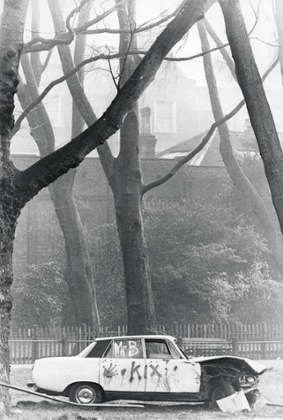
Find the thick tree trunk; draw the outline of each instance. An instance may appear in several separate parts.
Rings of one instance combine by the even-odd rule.
[[[252,126],[256,137],[260,152],[264,165],[266,175],[270,188],[273,202],[281,228],[283,234],[283,154],[270,107],[265,94],[261,78],[255,61],[249,40],[238,0],[219,0],[224,15],[226,26],[226,30],[236,68],[237,78],[245,99]]]
[[[0,241],[0,381],[3,382],[9,383],[9,373],[10,369],[9,362],[9,342],[8,344],[10,329],[9,324],[12,305],[11,288],[13,279],[12,264],[12,260],[13,244],[17,218],[19,214],[17,207],[15,198],[10,191],[11,184],[6,180],[0,182],[0,189],[2,195],[0,205],[0,230],[1,234]],[[8,389],[0,386],[0,419],[3,412],[9,415],[10,399]],[[10,205],[12,201],[15,205]]]
[[[124,268],[125,283],[129,334],[154,334],[157,328],[150,272],[144,234],[141,206],[142,180],[138,146],[139,142],[138,109],[137,104],[127,116],[120,131],[120,151],[118,157],[114,162],[112,175],[114,182],[110,182],[114,196],[116,217]],[[136,49],[136,37],[130,33],[136,25],[135,23],[136,1],[132,0],[121,4],[116,0],[117,12],[121,30],[130,31],[120,35],[119,51],[120,55],[120,71],[119,86],[123,86],[136,68],[137,63],[133,57],[126,53],[131,49]]]
[[[9,382],[9,348],[8,344],[10,329],[9,325],[11,308],[12,308],[11,287],[13,279],[12,264],[13,243],[17,219],[20,213],[21,199],[15,194],[14,178],[16,171],[13,165],[9,160],[10,138],[10,134],[14,121],[13,117],[14,101],[14,96],[18,82],[18,69],[19,59],[22,49],[22,42],[23,28],[28,2],[25,0],[14,2],[4,2],[1,18],[0,59],[0,163],[0,381]],[[9,391],[6,388],[0,387],[0,415],[2,419],[9,415],[10,405]]]
[[[126,150],[121,151],[114,164],[114,169],[112,189],[114,194],[117,224],[124,266],[128,320],[128,334],[152,334],[156,333],[156,321],[148,260],[143,228],[143,223],[141,211],[141,171],[137,152],[139,132],[137,117],[135,112],[131,111],[128,115],[121,130],[121,140],[123,137],[123,143],[127,142],[124,147],[129,151],[129,148],[136,148],[136,153],[126,153]]]

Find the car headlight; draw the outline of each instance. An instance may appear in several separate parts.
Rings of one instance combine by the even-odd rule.
[[[240,385],[244,387],[245,386],[252,386],[257,382],[257,378],[251,375],[246,375],[242,374],[244,375],[239,376],[238,380]]]
[[[246,378],[246,382],[250,385],[253,385],[256,381],[255,377],[251,376],[247,376]]]

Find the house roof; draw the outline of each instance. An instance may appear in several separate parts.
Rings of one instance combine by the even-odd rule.
[[[195,166],[224,166],[219,150],[220,140],[218,132],[215,132],[208,142],[200,152],[198,152],[196,156],[188,162],[188,165]],[[161,152],[157,153],[155,157],[159,159],[180,159],[194,150],[201,142],[206,133],[201,133],[189,139],[175,145]],[[243,132],[232,132],[230,134],[231,143],[235,153],[240,157],[248,153],[256,153],[249,146],[247,142],[247,133]]]

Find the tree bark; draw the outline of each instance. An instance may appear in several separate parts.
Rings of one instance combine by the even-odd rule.
[[[148,257],[145,239],[141,206],[142,188],[142,180],[139,153],[139,138],[138,107],[137,104],[127,116],[120,131],[120,150],[118,158],[114,160],[111,186],[114,197],[117,224],[123,260],[124,270],[129,334],[153,334],[157,332],[157,327]],[[120,36],[119,51],[121,55],[120,62],[120,72],[119,87],[123,86],[133,72],[137,63],[133,56],[127,56],[127,51],[136,47],[136,39],[132,34],[123,32]],[[117,12],[121,30],[131,31],[135,23],[135,1],[128,1],[118,8]]]
[[[13,116],[14,102],[14,95],[16,91],[18,83],[18,71],[19,59],[22,49],[22,42],[23,26],[27,9],[28,0],[20,0],[17,2],[4,2],[1,20],[0,59],[0,150],[1,157],[0,162],[0,279],[0,381],[9,382],[10,369],[9,362],[9,347],[8,343],[10,331],[10,315],[12,306],[11,289],[11,285],[13,280],[12,263],[13,243],[17,220],[20,213],[20,209],[15,191],[15,175],[17,171],[9,160],[10,146],[10,140],[9,136],[14,122]],[[3,418],[9,415],[10,405],[10,399],[8,390],[0,386],[0,412]]]
[[[275,210],[278,218],[282,234],[283,232],[283,157],[280,143],[268,101],[265,94],[261,79],[253,54],[249,40],[238,0],[219,0],[224,15],[226,27],[226,31],[236,68],[237,78],[245,99],[250,119],[264,164],[265,172],[270,189]]]
[[[13,277],[12,268],[12,263],[13,243],[18,213],[12,205],[8,213],[4,203],[0,203],[0,229],[1,233],[0,252],[0,265],[1,269],[0,276],[0,381],[3,382],[9,383],[10,372],[9,359],[9,350],[10,316],[12,306],[11,285]],[[5,388],[0,386],[0,418],[2,413],[9,414],[10,402],[9,391]],[[0,188],[2,189],[4,201],[14,200],[9,191],[10,188],[5,188],[3,184],[0,183]]]
[[[135,111],[131,111],[126,118],[121,131],[121,140],[124,144],[122,149],[118,157],[114,162],[114,170],[112,187],[115,203],[117,226],[119,235],[124,267],[128,321],[128,334],[155,334],[157,327],[151,283],[151,279],[144,234],[143,222],[141,208],[141,170],[138,155],[139,130],[137,117]]]

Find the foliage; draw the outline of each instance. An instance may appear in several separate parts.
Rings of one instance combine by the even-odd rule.
[[[223,321],[227,319],[256,321],[262,306],[263,296],[270,296],[269,301],[265,303],[264,312],[267,316],[281,316],[283,309],[278,300],[274,307],[274,299],[278,290],[283,286],[270,278],[270,268],[267,263],[269,253],[263,239],[253,226],[247,224],[243,214],[237,213],[235,208],[227,203],[227,198],[220,194],[208,202],[200,199],[192,201],[188,198],[176,202],[151,200],[146,203],[144,214],[146,223],[147,242],[148,244],[158,318],[170,322],[207,322],[212,320]]]
[[[233,302],[232,306],[232,310],[236,317],[244,322],[281,322],[283,314],[283,286],[282,282],[273,280],[270,276],[270,268],[265,264],[258,263],[252,268],[250,277],[241,279],[241,298]]]
[[[28,266],[28,272],[16,278],[12,287],[13,301],[13,324],[18,327],[31,326],[35,324],[43,327],[60,324],[65,311],[70,303],[70,299],[66,283],[65,283],[61,265],[55,261],[39,264],[32,264]]]
[[[270,272],[272,268],[269,264],[269,252],[263,239],[254,226],[248,224],[250,220],[243,214],[241,206],[237,206],[235,190],[210,196],[209,199],[191,199],[187,197],[178,201],[153,199],[144,201],[143,212],[145,223],[145,231],[150,260],[158,322],[162,323],[183,322],[183,323],[233,320],[247,322],[265,321],[279,319],[283,314],[282,302],[283,292],[283,285],[272,279]],[[14,306],[14,322],[17,326],[38,324],[47,325],[63,322],[62,319],[71,319],[71,311],[68,292],[63,281],[63,274],[57,256],[61,251],[56,249],[49,263],[29,266],[29,274],[17,277],[13,285]],[[85,217],[85,227],[93,268],[97,291],[97,300],[102,324],[110,327],[127,323],[125,288],[122,259],[115,223],[98,226],[89,223]]]

